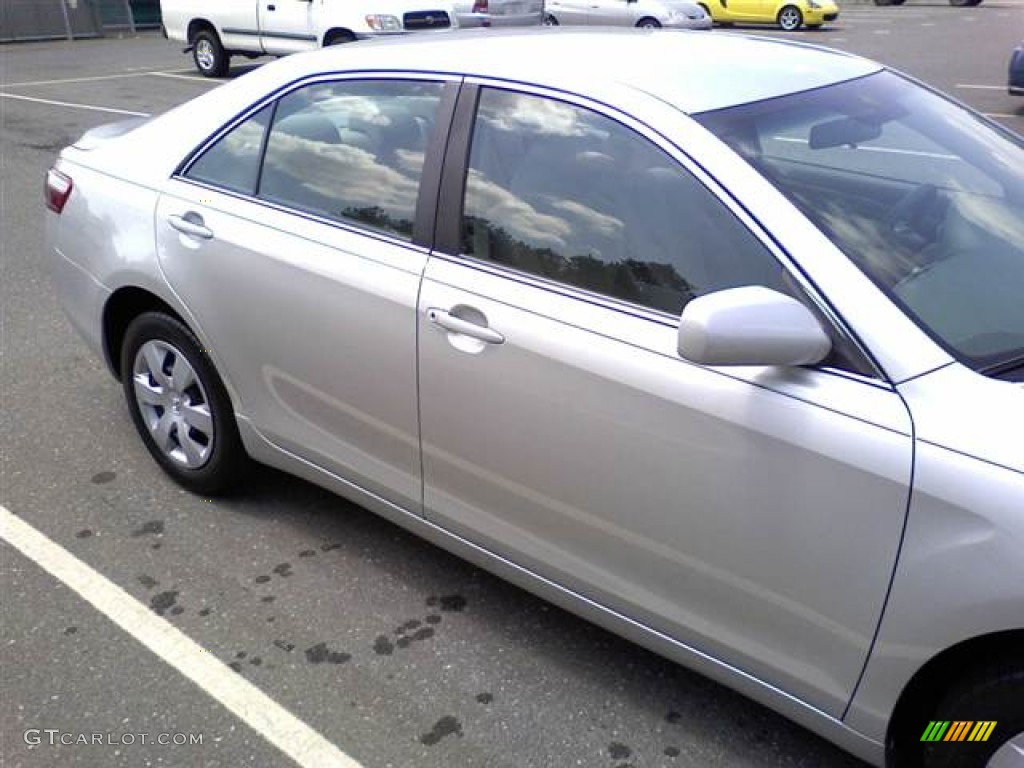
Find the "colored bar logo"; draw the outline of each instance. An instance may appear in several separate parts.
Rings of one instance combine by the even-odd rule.
[[[983,742],[988,740],[997,725],[997,721],[930,721],[919,741],[926,742],[936,742],[940,741],[955,742],[969,741],[974,742]]]

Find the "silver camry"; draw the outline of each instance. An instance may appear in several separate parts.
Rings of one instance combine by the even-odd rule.
[[[186,487],[207,495],[239,482],[253,459],[325,486],[503,576],[768,705],[875,765],[1019,767],[1024,746],[1024,153],[1021,137],[874,62],[805,45],[683,32],[537,30],[359,44],[283,59],[154,119],[96,129],[62,152],[46,181],[47,230],[56,288],[72,322],[119,379],[141,440],[162,468]]]
[[[696,30],[711,30],[713,23],[711,17],[700,4],[683,0],[546,0],[544,7],[544,23],[549,26],[569,25],[618,26],[649,28],[661,27]]]

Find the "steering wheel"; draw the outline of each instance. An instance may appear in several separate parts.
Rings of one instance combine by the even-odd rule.
[[[902,197],[884,219],[885,229],[889,232],[906,248],[915,253],[937,240],[939,227],[944,219],[949,201],[939,193],[934,184],[921,184]]]

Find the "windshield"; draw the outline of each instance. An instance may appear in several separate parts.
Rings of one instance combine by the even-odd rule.
[[[748,160],[839,246],[856,264],[940,344],[975,370],[994,371],[1024,355],[1024,142],[1008,132],[999,131],[957,105],[890,72],[880,72],[864,78],[803,93],[697,115],[699,121]]]

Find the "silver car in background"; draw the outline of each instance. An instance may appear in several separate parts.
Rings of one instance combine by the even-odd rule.
[[[700,5],[684,0],[545,0],[544,23],[549,26],[569,25],[616,26],[651,28],[661,27],[696,30],[711,30],[713,20]]]
[[[181,485],[207,495],[241,482],[250,457],[318,483],[548,599],[751,696],[877,766],[1020,766],[1024,734],[1024,139],[954,102],[869,60],[793,42],[673,31],[539,29],[467,32],[363,43],[282,59],[154,119],[97,129],[64,150],[46,179],[47,241],[59,297],[74,326],[120,380],[137,433],[156,462]]]
[[[539,25],[543,22],[544,0],[456,0],[453,4],[459,27],[464,28],[489,27],[514,27]]]

